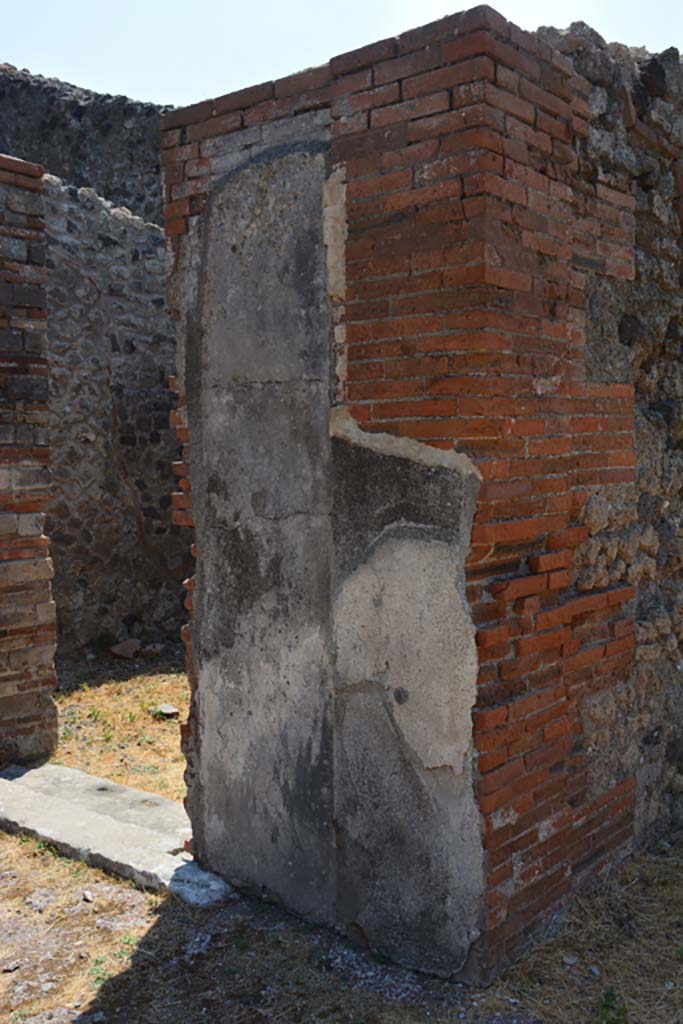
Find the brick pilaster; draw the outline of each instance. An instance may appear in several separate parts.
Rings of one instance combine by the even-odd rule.
[[[0,762],[32,760],[50,753],[56,741],[56,712],[50,695],[54,685],[55,613],[50,590],[52,567],[43,527],[49,484],[47,320],[45,289],[45,254],[42,197],[42,167],[0,155],[0,548]]]

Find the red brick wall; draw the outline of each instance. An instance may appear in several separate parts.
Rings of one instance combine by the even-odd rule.
[[[479,695],[474,724],[478,759],[477,787],[485,836],[489,905],[477,956],[483,974],[518,952],[571,891],[629,850],[633,835],[634,779],[625,777],[600,794],[590,791],[580,715],[583,698],[629,677],[634,642],[630,586],[578,594],[572,565],[575,548],[588,536],[580,515],[592,488],[628,486],[634,479],[634,406],[631,386],[591,384],[585,376],[585,271],[629,279],[633,277],[634,198],[582,179],[574,143],[587,132],[587,86],[564,57],[487,8],[478,8],[333,59],[328,66],[170,114],[163,135],[168,227],[175,266],[182,255],[182,239],[213,181],[209,139],[329,104],[332,117],[332,164],[344,166],[347,184],[346,298],[340,309],[341,398],[366,430],[391,432],[470,454],[483,478],[469,558],[469,599],[479,633]],[[178,522],[191,522],[187,489],[176,498]]]
[[[633,197],[582,181],[572,141],[587,131],[586,83],[574,75],[569,61],[484,7],[332,61],[332,68],[367,91],[333,106],[334,162],[344,161],[348,180],[346,343],[346,400],[365,429],[393,432],[470,454],[483,476],[469,558],[469,597],[478,632],[480,667],[475,729],[478,758],[478,793],[485,829],[489,906],[482,960],[497,963],[515,953],[542,918],[579,882],[607,865],[632,836],[634,781],[628,777],[597,799],[588,799],[580,710],[582,697],[628,677],[634,641],[630,586],[581,595],[574,589],[573,551],[588,533],[579,523],[582,506],[594,486],[629,484],[634,479],[633,396],[630,386],[590,384],[584,377],[585,268],[626,279],[633,276]],[[346,111],[355,97],[361,111],[351,123]]]
[[[0,155],[0,655],[0,763],[36,758],[48,754],[56,742],[56,712],[50,695],[55,683],[53,664],[55,637],[55,615],[50,590],[52,570],[43,524],[49,484],[48,401],[48,370],[46,348],[45,258],[42,207],[42,167]]]

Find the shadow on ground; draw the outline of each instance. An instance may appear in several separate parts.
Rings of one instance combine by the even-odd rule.
[[[454,1024],[463,1020],[470,1024],[529,1024],[534,1012],[523,1012],[517,993],[495,987],[482,992],[394,967],[372,951],[355,949],[330,930],[313,927],[265,902],[234,897],[212,910],[188,907],[173,896],[150,895],[88,866],[61,857],[43,842],[0,834],[0,1021],[4,1024],[260,1024]]]
[[[126,969],[104,981],[92,1002],[78,1016],[64,1018],[77,1024],[204,1024],[391,1024],[443,1024],[460,1021],[494,1024],[540,1024],[515,1016],[478,1017],[477,991],[388,965],[381,957],[352,948],[327,931],[306,925],[276,908],[239,898],[212,912],[193,912],[169,897],[159,907],[155,923],[138,945]],[[63,1024],[54,1014],[51,1024]]]
[[[117,658],[108,653],[101,653],[89,664],[82,659],[56,658],[57,688],[58,693],[74,692],[84,687],[93,688],[113,683],[124,682],[145,675],[184,674],[186,670],[184,648],[180,645],[168,645],[161,655],[128,659]]]

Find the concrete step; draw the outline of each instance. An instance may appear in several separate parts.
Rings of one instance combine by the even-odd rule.
[[[188,820],[182,805],[150,793],[117,784],[74,769],[48,763],[36,768],[11,767],[0,772],[0,828],[14,832],[22,832],[51,843],[61,853],[133,881],[139,886],[154,891],[166,889],[194,906],[210,906],[229,897],[234,890],[217,876],[201,869],[183,849],[185,839],[191,834]]]

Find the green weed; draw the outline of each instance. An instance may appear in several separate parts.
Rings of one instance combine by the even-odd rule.
[[[88,973],[91,980],[91,986],[99,988],[111,977],[111,971],[107,970],[104,966],[108,960],[105,956],[101,956],[94,959]]]
[[[598,1009],[599,1013],[598,1020],[599,1024],[627,1024],[626,1009],[624,1004],[618,1004],[617,999],[617,994],[613,988],[609,987],[603,991]]]

